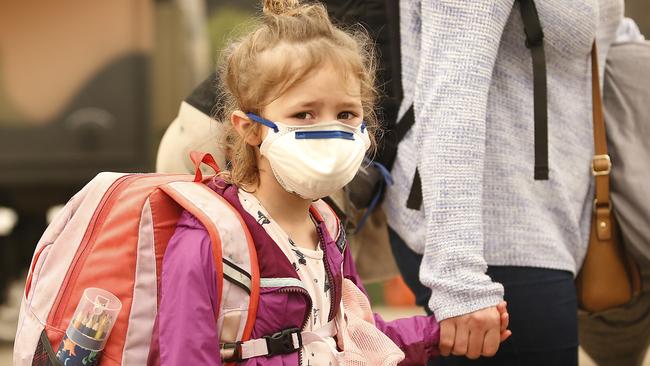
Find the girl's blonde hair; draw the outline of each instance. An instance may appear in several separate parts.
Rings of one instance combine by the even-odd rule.
[[[302,4],[297,0],[264,0],[263,15],[260,24],[255,30],[234,42],[223,52],[220,65],[221,101],[223,106],[218,117],[227,124],[223,145],[230,160],[230,169],[223,177],[230,183],[246,187],[256,187],[259,177],[255,149],[245,142],[246,136],[240,136],[229,121],[232,112],[238,110],[260,114],[262,109],[316,69],[330,62],[346,77],[356,77],[361,85],[360,95],[366,124],[374,149],[375,143],[374,136],[379,127],[374,109],[377,96],[375,81],[376,64],[373,46],[364,28],[344,30],[332,24],[324,6],[319,3]],[[261,127],[257,124],[248,130],[248,134],[257,133]]]

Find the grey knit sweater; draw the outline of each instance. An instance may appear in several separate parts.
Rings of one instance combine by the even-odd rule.
[[[401,0],[402,72],[405,99],[402,109],[414,102],[416,123],[399,148],[393,172],[396,184],[389,190],[385,203],[390,225],[417,252],[424,254],[420,275],[421,281],[433,290],[429,305],[439,320],[468,313],[497,304],[503,297],[503,287],[484,274],[488,265],[526,266],[570,271],[575,274],[583,260],[587,248],[593,192],[590,169],[593,147],[591,109],[590,52],[594,36],[598,36],[601,65],[622,16],[623,0],[535,0],[545,34],[548,83],[549,157],[550,181],[534,181],[534,131],[531,53],[525,46],[525,36],[518,5],[509,0]],[[423,208],[419,211],[407,209],[406,203],[416,164],[421,174],[423,191]]]

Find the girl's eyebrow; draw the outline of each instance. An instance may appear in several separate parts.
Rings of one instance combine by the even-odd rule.
[[[293,105],[292,108],[312,108],[321,106],[323,104],[321,101],[317,100],[313,100],[311,101],[307,101],[299,102]]]
[[[299,102],[291,106],[291,108],[299,109],[304,108],[315,108],[320,107],[325,103],[320,100],[311,100],[307,101]],[[348,100],[347,101],[343,101],[336,104],[336,109],[357,109],[362,108],[361,102]]]
[[[360,102],[356,101],[355,102],[351,101],[347,101],[337,104],[337,109],[355,109],[362,108],[362,104]]]

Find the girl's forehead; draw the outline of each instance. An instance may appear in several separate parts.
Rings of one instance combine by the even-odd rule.
[[[359,79],[350,73],[331,65],[326,64],[316,68],[288,88],[281,96],[285,98],[300,99],[311,99],[316,98],[322,100],[335,100],[360,101],[360,88],[361,84]]]
[[[266,85],[271,87],[261,89],[261,99],[267,101],[263,104],[271,103],[279,99],[285,102],[293,102],[314,100],[352,103],[361,105],[362,87],[358,54],[352,54],[325,42],[312,42],[305,44],[293,44],[281,43],[272,48],[265,50],[258,60],[258,79],[259,85]]]

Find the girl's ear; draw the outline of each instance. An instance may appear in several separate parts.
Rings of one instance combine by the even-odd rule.
[[[259,146],[262,142],[263,138],[262,134],[264,129],[263,128],[259,128],[257,123],[249,119],[244,112],[238,110],[231,113],[231,122],[233,126],[240,136],[244,138],[246,143],[253,146]]]

